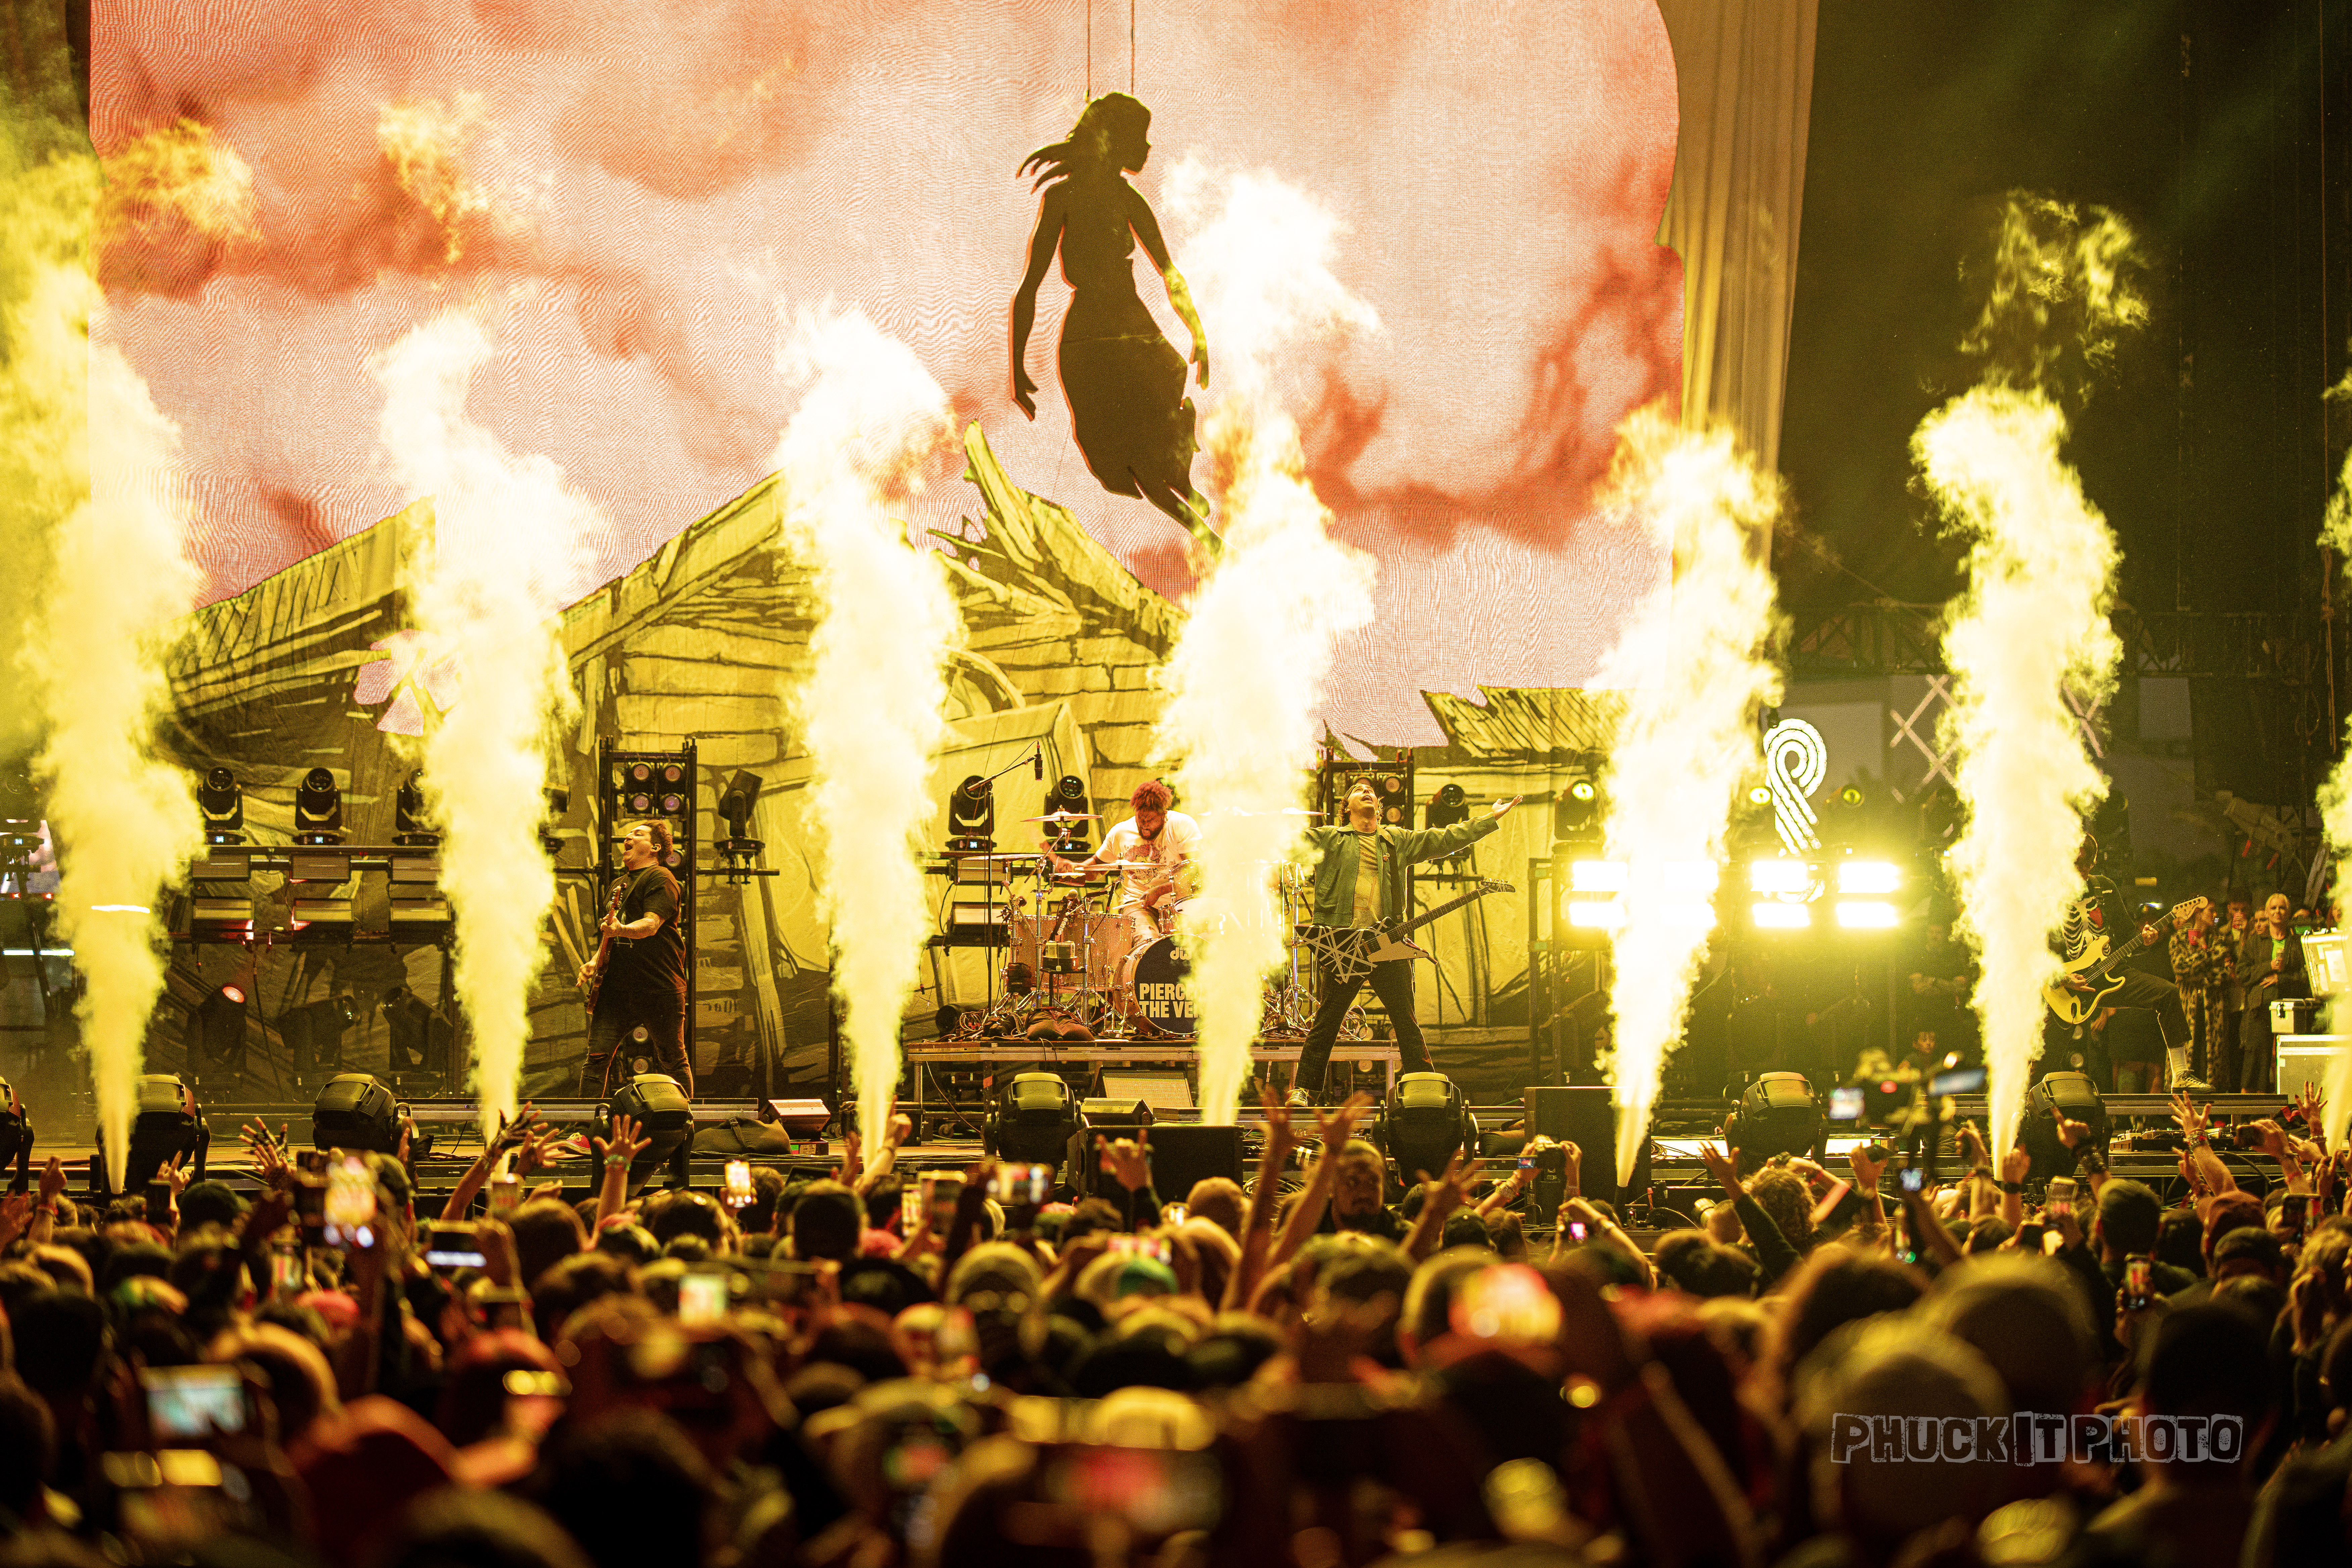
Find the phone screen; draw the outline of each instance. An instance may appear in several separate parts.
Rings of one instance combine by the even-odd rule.
[[[923,1199],[934,1233],[945,1238],[952,1226],[965,1184],[962,1176],[951,1175],[939,1176],[928,1175],[921,1178]]]
[[[1150,1258],[1164,1264],[1171,1261],[1171,1245],[1165,1237],[1122,1233],[1109,1236],[1106,1250],[1110,1255],[1131,1255]]]
[[[1189,1206],[1182,1203],[1163,1205],[1160,1213],[1161,1225],[1172,1226],[1182,1225],[1190,1218]]]
[[[1930,1078],[1927,1089],[1930,1096],[1939,1097],[1982,1092],[1986,1086],[1987,1073],[1982,1067],[1952,1068],[1938,1072]]]
[[[1011,1206],[1034,1208],[1041,1206],[1051,1198],[1055,1166],[1038,1163],[999,1162],[991,1176],[989,1195],[1000,1204]]]
[[[1861,1086],[1840,1086],[1832,1088],[1827,1115],[1832,1121],[1854,1121],[1863,1119],[1866,1104],[1866,1092]]]
[[[445,1275],[460,1268],[483,1269],[487,1260],[480,1249],[477,1235],[470,1226],[435,1226],[429,1233],[425,1257],[427,1266]]]
[[[1924,1168],[1915,1166],[1903,1169],[1898,1175],[1899,1190],[1908,1194],[1917,1194],[1924,1191],[1926,1173]]]
[[[327,1245],[368,1247],[373,1243],[370,1229],[376,1218],[376,1189],[374,1180],[364,1161],[354,1157],[345,1159],[329,1170],[322,1207]]]
[[[730,1208],[739,1209],[748,1206],[754,1199],[751,1165],[748,1161],[737,1160],[728,1162],[725,1168],[724,1190],[726,1202]]]
[[[729,1309],[729,1277],[724,1270],[693,1270],[679,1279],[678,1320],[687,1327],[703,1326],[722,1321]]]
[[[2127,1310],[2137,1310],[2150,1306],[2152,1300],[2152,1262],[2147,1257],[2135,1257],[2127,1259],[2122,1305]]]
[[[159,1439],[190,1440],[241,1433],[247,1425],[243,1376],[235,1365],[205,1364],[201,1365],[142,1369],[140,1373],[153,1436]]]
[[[1501,1264],[1476,1271],[1465,1279],[1449,1308],[1449,1320],[1454,1331],[1466,1337],[1505,1344],[1549,1345],[1558,1335],[1561,1320],[1561,1306],[1540,1273],[1523,1264]]]
[[[1149,1538],[1215,1526],[1223,1513],[1223,1472],[1214,1452],[1073,1446],[1058,1449],[1044,1468],[1043,1490],[1051,1502],[1083,1514],[1116,1518]]]
[[[273,1295],[289,1299],[299,1295],[307,1288],[307,1271],[301,1251],[298,1247],[280,1247],[273,1251],[271,1262],[271,1285]]]
[[[1585,1221],[1572,1220],[1568,1223],[1568,1232],[1571,1240],[1580,1244],[1586,1242],[1589,1237],[1589,1227]]]
[[[504,1215],[519,1205],[522,1192],[522,1184],[520,1177],[509,1173],[492,1177],[488,1184],[488,1207],[493,1214]]]

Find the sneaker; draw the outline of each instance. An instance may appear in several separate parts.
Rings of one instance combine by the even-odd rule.
[[[1287,1092],[1286,1104],[1289,1109],[1311,1109],[1315,1103],[1314,1099],[1308,1090],[1299,1087],[1294,1087]]]
[[[2210,1093],[2212,1088],[2207,1081],[2192,1074],[2184,1074],[2171,1079],[2168,1086],[2170,1089]]]

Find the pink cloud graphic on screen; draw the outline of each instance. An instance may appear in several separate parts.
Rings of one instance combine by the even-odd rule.
[[[596,574],[614,576],[759,479],[790,405],[774,372],[778,307],[854,302],[913,348],[1024,486],[1070,506],[1094,535],[1153,586],[1180,595],[1188,582],[1179,531],[1143,502],[1104,495],[1072,443],[1052,354],[1067,289],[1048,279],[1028,362],[1044,390],[1034,425],[1011,406],[1006,325],[1035,202],[1014,171],[1025,153],[1066,133],[1087,92],[1128,87],[1127,7],[1096,3],[1089,64],[1085,1],[881,5],[478,0],[474,3],[265,9],[212,0],[100,5],[92,70],[92,131],[102,153],[181,117],[199,121],[252,168],[258,238],[219,243],[160,226],[105,265],[115,307],[106,324],[184,430],[211,598],[230,595],[408,503],[375,447],[381,392],[367,365],[412,326],[457,302],[485,307],[499,353],[476,379],[467,412],[509,447],[558,462],[609,520]],[[1313,195],[1348,225],[1334,270],[1380,313],[1384,331],[1294,356],[1283,391],[1303,417],[1313,477],[1344,538],[1380,557],[1379,620],[1344,648],[1329,715],[1342,731],[1387,743],[1438,741],[1418,691],[1578,684],[1613,641],[1621,612],[1664,569],[1653,549],[1595,520],[1591,497],[1626,412],[1679,388],[1681,266],[1652,240],[1672,176],[1676,116],[1672,52],[1653,0],[1464,7],[1145,0],[1136,8],[1135,89],[1154,112],[1152,159],[1135,183],[1169,220],[1161,182],[1188,155],[1218,171],[1266,170]],[[917,521],[945,529],[978,504],[946,460],[915,505]],[[1174,342],[1187,340],[1145,267],[1141,291]]]

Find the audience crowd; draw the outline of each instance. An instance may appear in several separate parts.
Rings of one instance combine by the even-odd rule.
[[[75,1199],[55,1159],[0,1214],[0,1568],[183,1563],[244,1568],[789,1568],[986,1565],[1460,1563],[2287,1565],[2344,1561],[2352,1548],[2352,1159],[2324,1145],[2315,1100],[2252,1129],[2267,1162],[2219,1155],[2201,1110],[2177,1100],[2179,1161],[2162,1185],[2111,1175],[2088,1126],[2058,1120],[2053,1170],[2021,1144],[1996,1162],[1971,1131],[1915,1174],[1886,1147],[1858,1147],[1842,1169],[1707,1148],[1721,1201],[1640,1248],[1608,1205],[1579,1194],[1575,1148],[1557,1209],[1532,1215],[1540,1159],[1490,1181],[1468,1157],[1401,1184],[1358,1131],[1361,1098],[1299,1124],[1271,1097],[1255,1179],[1156,1193],[1147,1147],[1099,1142],[1083,1191],[1036,1192],[1023,1169],[974,1165],[960,1183],[898,1178],[900,1121],[876,1158],[806,1181],[760,1169],[724,1194],[628,1189],[644,1142],[625,1117],[586,1143],[559,1137],[525,1108],[437,1210],[422,1215],[401,1154],[296,1154],[266,1128],[247,1129],[262,1187],[251,1197],[166,1166],[148,1197]],[[2179,1417],[2238,1436],[2188,1453],[2150,1441],[2082,1445],[2104,1417]],[[2068,1416],[2062,1450],[1960,1445],[1950,1434]],[[576,1204],[555,1183],[506,1195],[581,1157],[601,1163],[601,1185]]]

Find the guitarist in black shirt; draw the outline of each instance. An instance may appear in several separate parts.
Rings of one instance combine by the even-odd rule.
[[[677,1079],[690,1100],[694,1089],[692,1070],[683,1046],[683,1022],[686,989],[684,944],[677,927],[680,886],[663,863],[671,847],[668,823],[653,819],[633,825],[622,843],[622,874],[614,885],[612,904],[601,921],[599,952],[580,970],[579,984],[589,993],[591,1020],[581,1092],[607,1093],[636,1070],[663,1071]]]
[[[1384,826],[1379,823],[1379,797],[1369,777],[1357,780],[1345,797],[1348,824],[1311,827],[1308,837],[1321,856],[1313,879],[1313,923],[1330,930],[1364,930],[1405,914],[1407,866],[1454,854],[1494,830],[1517,799],[1497,801],[1489,813],[1449,827],[1421,830]],[[1349,1008],[1368,980],[1385,1008],[1393,1026],[1404,1072],[1431,1071],[1433,1068],[1414,1015],[1411,960],[1394,957],[1349,974],[1318,953],[1321,999],[1301,1055],[1289,1100],[1292,1105],[1311,1105],[1321,1093],[1329,1057]]]

